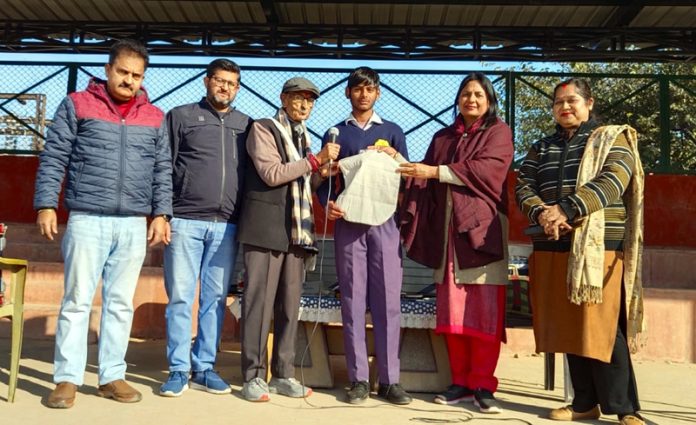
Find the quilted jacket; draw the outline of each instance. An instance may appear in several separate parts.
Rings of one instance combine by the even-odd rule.
[[[126,116],[122,116],[108,94],[104,81],[95,78],[90,81],[87,90],[70,94],[62,102],[49,129],[44,150],[40,156],[40,162],[35,185],[34,209],[57,207],[61,185],[67,171],[64,202],[67,209],[107,215],[172,215],[172,199],[171,156],[163,112],[149,102],[146,92],[142,90],[137,94],[135,104],[131,107]]]

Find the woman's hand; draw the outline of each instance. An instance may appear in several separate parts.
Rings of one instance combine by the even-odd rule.
[[[341,218],[345,215],[344,211],[333,201],[329,201],[327,205],[328,215],[328,219],[333,220],[335,220]]]
[[[545,234],[547,235],[549,240],[558,240],[562,236],[570,232],[573,228],[569,224],[564,222],[565,223],[556,223],[552,224],[548,227],[545,226],[544,229]]]
[[[436,166],[431,166],[420,163],[410,163],[406,162],[399,165],[399,169],[395,170],[405,176],[423,179],[435,179],[439,178],[439,168]]]
[[[543,209],[539,215],[537,220],[541,226],[543,226],[545,234],[547,235],[549,240],[558,240],[562,236],[573,230],[572,226],[567,222],[568,218],[559,205],[543,205]]]

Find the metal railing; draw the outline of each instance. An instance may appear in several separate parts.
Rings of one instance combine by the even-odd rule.
[[[514,130],[516,158],[520,160],[534,141],[553,131],[554,124],[551,113],[551,89],[562,79],[572,76],[582,76],[590,80],[599,116],[607,123],[627,123],[637,128],[644,167],[650,171],[666,173],[696,173],[696,116],[690,108],[696,99],[696,76],[633,74],[580,74],[537,72],[485,71],[493,82],[500,100],[503,117]],[[52,62],[0,62],[0,73],[6,77],[0,83],[0,153],[32,154],[40,151],[50,119],[66,93],[84,89],[92,76],[103,77],[103,64]],[[453,107],[459,82],[470,71],[411,71],[383,70],[381,96],[376,108],[381,116],[400,125],[405,130],[411,160],[422,159],[434,132],[453,121]],[[345,97],[346,80],[350,69],[338,69],[259,67],[243,67],[241,80],[242,88],[235,101],[235,106],[256,119],[272,115],[280,105],[279,95],[283,82],[292,76],[301,75],[313,81],[323,92],[307,125],[318,147],[319,139],[328,128],[347,117],[351,107]],[[153,64],[148,68],[144,85],[153,103],[166,111],[177,105],[198,101],[205,94],[202,82],[205,65],[169,65]]]

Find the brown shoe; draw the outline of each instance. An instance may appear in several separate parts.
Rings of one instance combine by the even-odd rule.
[[[551,410],[549,413],[549,419],[560,421],[592,420],[597,419],[602,415],[598,405],[588,411],[584,412],[575,412],[570,405],[565,407]]]
[[[47,400],[47,406],[51,408],[71,408],[74,404],[77,389],[77,385],[69,382],[61,382],[56,385],[56,387],[50,394]]]
[[[119,379],[98,387],[98,396],[106,398],[112,398],[118,402],[127,403],[133,403],[141,401],[142,397],[141,393],[129,385],[125,380]]]
[[[645,425],[645,424],[644,420],[637,415],[627,415],[622,417],[620,420],[619,424],[622,425]]]

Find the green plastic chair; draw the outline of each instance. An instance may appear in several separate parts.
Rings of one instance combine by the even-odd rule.
[[[0,308],[0,317],[11,317],[12,323],[11,354],[11,359],[8,398],[8,402],[14,402],[14,398],[17,384],[21,351],[23,332],[23,316],[24,294],[25,283],[28,264],[26,260],[0,257],[0,270],[10,271],[11,275],[6,289],[9,289],[10,295],[9,303],[7,301]]]

